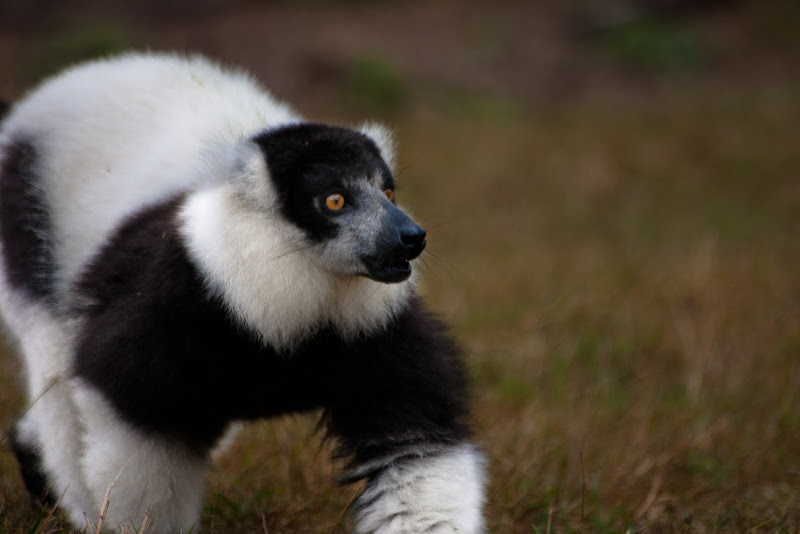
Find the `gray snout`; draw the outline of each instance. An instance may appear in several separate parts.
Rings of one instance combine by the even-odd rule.
[[[412,270],[409,261],[419,257],[426,245],[426,232],[401,210],[392,204],[387,203],[387,216],[384,220],[384,226],[381,230],[374,253],[364,257],[363,261],[368,271],[368,277],[374,280],[387,283],[396,283],[404,281],[409,278]]]

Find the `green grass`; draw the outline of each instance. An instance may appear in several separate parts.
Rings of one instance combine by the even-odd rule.
[[[365,56],[353,62],[345,76],[344,90],[345,100],[348,105],[357,112],[385,115],[398,113],[407,102],[408,92],[404,78],[395,66],[387,59],[380,56]]]
[[[602,45],[608,55],[629,68],[650,72],[683,73],[694,71],[699,68],[705,59],[702,46],[697,38],[687,29],[675,22],[650,18],[641,19],[607,30],[602,36]]]
[[[120,26],[104,22],[76,21],[61,25],[54,29],[48,38],[40,40],[29,53],[29,57],[25,64],[25,72],[21,73],[22,77],[32,83],[40,80],[74,64],[119,53],[131,48],[132,42],[126,31]]]

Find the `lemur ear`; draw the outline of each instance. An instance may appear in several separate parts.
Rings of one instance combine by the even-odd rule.
[[[379,149],[382,157],[390,169],[394,170],[395,158],[395,142],[393,132],[386,126],[376,123],[365,123],[358,129],[364,134],[369,137],[375,142]]]

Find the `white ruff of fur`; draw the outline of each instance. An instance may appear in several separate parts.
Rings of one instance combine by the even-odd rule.
[[[356,515],[357,525],[355,530],[356,534],[479,534],[484,532],[482,513],[485,480],[483,456],[470,445],[461,445],[441,454],[399,462],[386,468],[376,480],[368,486],[357,502],[364,503]]]
[[[332,273],[320,265],[316,254],[309,247],[303,233],[280,216],[275,207],[262,211],[244,210],[233,186],[223,185],[191,194],[182,210],[183,235],[191,255],[212,289],[240,321],[258,333],[264,342],[278,349],[289,349],[306,339],[321,327],[331,324],[345,337],[351,338],[383,327],[404,308],[413,290],[413,280],[398,284],[383,284],[358,276],[341,276]]]

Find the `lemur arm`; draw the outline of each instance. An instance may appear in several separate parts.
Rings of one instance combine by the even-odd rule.
[[[367,479],[367,486],[354,505],[358,533],[404,534],[445,533],[477,534],[483,532],[483,456],[469,441],[467,374],[458,348],[440,321],[426,310],[419,299],[414,299],[408,309],[380,334],[353,344],[352,361],[346,374],[340,377],[340,388],[332,395],[325,416],[328,433],[338,439],[338,455],[348,461],[345,481]]]

